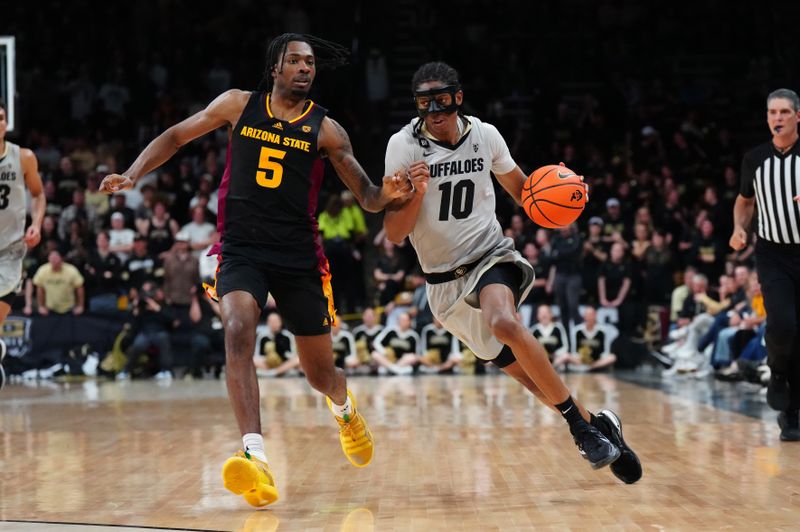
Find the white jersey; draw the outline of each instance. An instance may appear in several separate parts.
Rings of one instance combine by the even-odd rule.
[[[416,118],[390,138],[387,148],[385,163],[385,175],[390,175],[408,168],[414,161],[425,160],[430,168],[431,178],[414,228],[409,237],[425,273],[445,272],[476,261],[496,249],[505,238],[495,213],[496,202],[491,173],[502,174],[512,171],[516,165],[503,138],[495,127],[474,117],[465,117],[467,130],[455,146],[433,140],[419,131],[420,119]]]
[[[24,236],[26,217],[26,189],[20,154],[20,146],[6,141],[6,149],[5,154],[0,154],[0,250],[7,248],[12,244],[21,240]]]

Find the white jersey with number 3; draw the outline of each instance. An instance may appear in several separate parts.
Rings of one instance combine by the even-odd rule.
[[[19,145],[5,141],[6,149],[4,154],[0,154],[0,250],[4,249],[21,239],[24,235],[26,216],[26,200],[25,179],[22,167]]]
[[[513,170],[516,165],[503,138],[495,127],[474,117],[465,117],[467,129],[456,145],[436,141],[419,132],[419,117],[413,120],[389,140],[385,160],[385,176],[407,169],[414,161],[425,160],[430,168],[431,178],[414,229],[409,235],[424,272],[429,273],[450,271],[460,266],[474,262],[498,247],[505,237],[496,218],[494,188],[490,172],[502,175]]]

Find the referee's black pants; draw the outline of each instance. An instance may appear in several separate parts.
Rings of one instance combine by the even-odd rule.
[[[791,391],[791,399],[790,409],[795,410],[800,408],[800,244],[776,244],[759,238],[756,248],[756,264],[767,316],[765,337],[768,356],[768,363],[773,373],[783,375],[788,378]]]

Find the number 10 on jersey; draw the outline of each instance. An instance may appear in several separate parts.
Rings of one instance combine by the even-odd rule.
[[[471,213],[473,209],[475,186],[471,180],[463,180],[456,183],[454,187],[451,182],[447,182],[440,184],[439,189],[442,193],[439,217],[439,221],[448,221],[450,213],[456,219],[463,219],[468,217]]]
[[[256,173],[256,180],[258,185],[267,188],[277,188],[280,184],[282,180],[283,168],[280,162],[286,155],[285,151],[267,147],[261,147],[259,162],[259,169]]]

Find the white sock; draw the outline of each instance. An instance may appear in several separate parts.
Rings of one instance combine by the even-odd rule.
[[[263,435],[256,433],[248,433],[243,435],[242,439],[245,450],[245,452],[258,459],[264,462],[268,462],[265,453]]]
[[[331,409],[335,416],[339,417],[348,421],[352,416],[354,412],[351,401],[349,395],[348,395],[344,404],[345,405],[338,405],[331,400]]]

